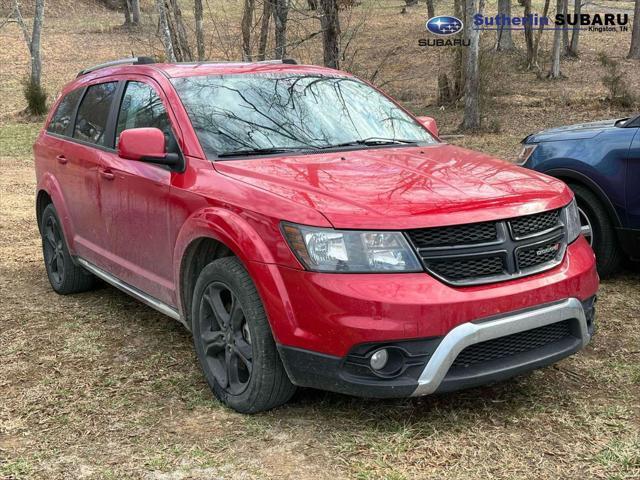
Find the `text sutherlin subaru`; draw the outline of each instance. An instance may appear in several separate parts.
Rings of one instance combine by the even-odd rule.
[[[47,274],[53,289],[62,295],[89,290],[97,276],[183,324],[191,331],[199,362],[216,397],[238,412],[257,412],[286,403],[299,385],[366,397],[408,397],[455,390],[501,380],[557,361],[585,347],[593,334],[595,297],[599,282],[592,249],[580,233],[579,215],[570,189],[560,180],[441,142],[433,118],[416,118],[368,83],[340,71],[293,62],[160,64],[144,56],[85,69],[63,89],[34,145],[37,180],[36,208]]]

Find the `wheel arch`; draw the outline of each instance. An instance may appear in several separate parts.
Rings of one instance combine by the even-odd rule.
[[[615,227],[621,227],[622,223],[612,203],[602,188],[588,176],[574,170],[559,168],[545,171],[543,173],[559,179],[567,183],[577,183],[590,190],[595,195],[605,208],[609,217],[613,222]]]
[[[61,224],[64,236],[69,250],[73,257],[75,250],[74,236],[73,234],[74,230],[71,218],[60,186],[56,178],[51,174],[47,173],[42,178],[38,184],[36,196],[36,218],[39,230],[42,216],[47,205],[53,204]]]
[[[186,324],[190,326],[191,318],[191,299],[198,276],[205,266],[216,259],[231,256],[237,257],[242,263],[250,275],[254,278],[251,266],[252,262],[266,263],[273,263],[273,258],[270,252],[258,234],[243,217],[226,209],[208,208],[195,213],[185,222],[178,235],[174,252],[175,262],[174,266],[177,289],[176,297],[179,310]],[[257,285],[259,292],[261,286]]]

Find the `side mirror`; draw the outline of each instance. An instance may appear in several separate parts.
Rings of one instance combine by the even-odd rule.
[[[416,119],[432,134],[437,137],[439,137],[439,132],[435,119],[431,117],[425,116],[421,116]]]
[[[159,128],[133,128],[122,131],[119,138],[117,150],[119,156],[124,159],[147,162],[161,165],[165,165],[177,170],[183,170],[183,160],[180,154],[173,153],[165,153],[166,142],[164,133]]]

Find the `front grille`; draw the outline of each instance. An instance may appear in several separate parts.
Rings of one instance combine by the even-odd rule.
[[[555,210],[501,221],[475,223],[442,227],[408,230],[406,236],[418,253],[426,270],[446,282],[455,285],[472,285],[511,279],[539,272],[553,267],[562,260],[566,247],[566,236],[562,209]]]
[[[493,241],[497,239],[497,231],[495,222],[485,222],[481,223],[467,224],[448,227],[442,227],[423,229],[410,230],[407,233],[414,245],[418,248],[422,248],[436,246],[450,246],[460,244],[470,244],[488,242]]]
[[[557,226],[559,220],[560,210],[552,210],[554,211],[544,212],[539,214],[529,215],[517,218],[510,221],[511,228],[516,238],[518,238],[544,231]]]
[[[530,330],[483,342],[472,345],[462,350],[453,363],[451,368],[464,368],[489,361],[501,359],[518,354],[531,351],[561,340],[571,335],[570,321],[568,320]]]
[[[430,263],[431,270],[441,276],[455,280],[461,280],[470,277],[483,277],[504,274],[504,264],[503,259],[499,256],[491,256],[493,257],[465,259],[434,261]]]

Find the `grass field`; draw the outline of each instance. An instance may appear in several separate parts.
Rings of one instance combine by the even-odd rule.
[[[392,401],[365,400],[310,390],[300,391],[287,406],[265,414],[242,416],[223,408],[212,397],[199,370],[188,333],[175,322],[107,286],[85,294],[62,297],[53,293],[46,279],[34,217],[34,174],[30,146],[41,124],[23,120],[20,76],[27,72],[27,54],[15,24],[0,29],[0,83],[3,91],[0,106],[0,347],[0,479],[236,479],[271,478],[320,479],[498,478],[557,479],[639,479],[640,475],[640,275],[637,265],[601,284],[598,334],[586,350],[553,366],[504,383],[447,395]],[[509,158],[524,135],[543,127],[625,114],[607,106],[595,56],[602,48],[621,61],[630,85],[640,94],[640,65],[622,59],[630,40],[625,33],[615,37],[594,34],[583,37],[584,53],[580,60],[562,64],[568,79],[550,83],[520,69],[518,54],[495,60],[495,95],[485,108],[486,116],[500,121],[500,131],[456,138],[451,141]],[[83,66],[128,54],[134,39],[117,28],[122,16],[82,3],[51,2],[53,12],[44,34],[46,88],[53,94]],[[384,2],[369,21],[371,26],[362,37],[362,71],[372,68],[375,42],[408,43],[403,55],[411,78],[386,86],[417,113],[432,112],[445,132],[453,133],[461,115],[459,108],[440,110],[432,106],[438,60],[444,53],[420,50],[413,44],[422,34],[424,14],[419,9],[400,16],[398,3]],[[396,67],[385,70],[383,78],[392,78]],[[436,4],[444,12],[447,3]]]

